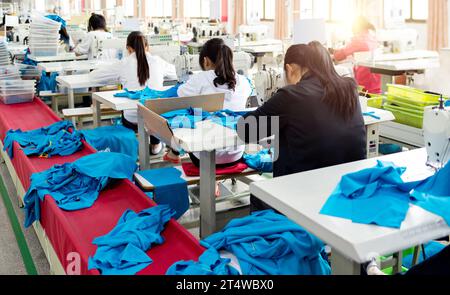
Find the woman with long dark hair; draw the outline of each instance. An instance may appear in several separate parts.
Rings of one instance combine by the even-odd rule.
[[[236,73],[233,63],[233,51],[226,45],[222,39],[214,38],[205,43],[199,57],[199,62],[203,71],[192,76],[184,85],[180,86],[178,93],[179,97],[201,95],[217,93],[224,93],[225,97],[224,108],[233,111],[241,111],[245,109],[247,101],[252,92],[252,88],[247,78]],[[229,149],[217,152],[216,161],[218,165],[230,166],[241,160],[245,148],[238,149]],[[178,153],[174,151],[170,151],[164,158],[164,160],[179,164],[180,160]],[[199,155],[191,155],[192,162],[196,165],[199,165]]]
[[[357,85],[354,79],[339,76],[334,67],[330,56],[321,44],[314,42],[308,45],[295,45],[290,47],[285,56],[285,70],[287,86],[279,90],[270,100],[257,110],[249,113],[239,121],[238,128],[240,137],[247,142],[256,138],[260,140],[276,134],[279,150],[274,153],[278,156],[274,163],[274,177],[278,177],[364,159],[366,155],[366,134],[364,121],[359,101]],[[253,209],[265,209],[265,205],[252,197]],[[274,130],[270,123],[273,117],[277,117],[279,121],[279,130]],[[256,118],[257,126],[247,123],[249,118]],[[269,122],[266,132],[261,131],[260,126]]]
[[[106,18],[102,15],[93,13],[89,19],[88,24],[88,33],[79,44],[75,47],[74,51],[76,55],[88,55],[89,60],[94,58],[92,50],[95,42],[100,40],[111,39],[112,35],[107,29]],[[102,59],[113,59],[116,52],[112,50],[109,52],[102,52]]]
[[[90,73],[90,79],[101,82],[116,81],[129,90],[140,90],[146,87],[157,90],[163,90],[164,79],[168,78],[173,80],[177,78],[176,73],[175,66],[168,63],[159,57],[150,54],[146,37],[140,32],[131,32],[127,39],[127,48],[129,56],[125,57],[122,61],[117,62],[109,66],[94,71]],[[123,117],[122,121],[124,126],[137,131],[137,110],[128,110],[123,112]],[[162,145],[158,139],[151,137],[152,150],[152,154],[158,154],[162,149]]]

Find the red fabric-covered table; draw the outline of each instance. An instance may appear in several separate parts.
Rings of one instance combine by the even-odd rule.
[[[131,182],[127,180],[114,182],[103,191],[92,208],[71,212],[67,212],[60,209],[51,197],[46,197],[41,204],[41,224],[65,270],[72,263],[71,253],[79,253],[81,260],[81,274],[99,274],[98,271],[88,271],[88,258],[95,253],[97,247],[91,243],[95,238],[106,234],[112,230],[123,213],[129,209],[139,212],[139,211],[157,205],[151,200]],[[151,265],[139,273],[143,275],[155,275],[164,274],[171,265],[180,260],[196,260],[204,250],[193,236],[173,219],[168,224],[163,234],[165,240],[164,244],[151,249],[148,254],[154,261]],[[25,131],[44,127],[60,120],[41,100],[37,99],[31,103],[12,105],[5,105],[0,103],[0,137],[3,141],[7,131],[11,129],[21,129]],[[53,157],[49,159],[42,159],[35,157],[26,157],[15,142],[14,147],[14,158],[12,162],[18,176],[25,189],[30,186],[30,176],[34,173],[43,171],[57,164],[62,164],[72,162],[84,156],[94,153],[94,149],[85,143],[83,150],[69,157]]]

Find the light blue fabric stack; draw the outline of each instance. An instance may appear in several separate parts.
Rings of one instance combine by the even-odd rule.
[[[251,169],[264,173],[269,173],[273,172],[273,151],[269,150],[270,149],[266,149],[254,154],[244,154],[243,158],[245,162]]]

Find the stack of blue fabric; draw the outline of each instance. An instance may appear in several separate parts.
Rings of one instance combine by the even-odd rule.
[[[113,96],[117,97],[128,98],[128,99],[137,100],[144,104],[146,100],[149,100],[163,98],[171,98],[178,97],[178,88],[179,88],[181,84],[178,84],[173,87],[169,89],[162,91],[151,89],[147,86],[145,89],[137,91],[131,91],[127,89],[124,90],[124,92],[117,93]]]
[[[186,109],[176,110],[160,115],[168,121],[169,125],[172,129],[184,128],[195,129],[197,123],[207,120],[210,120],[217,124],[221,125],[228,128],[236,130],[237,128],[237,124],[240,118],[248,112],[235,112],[228,110],[223,110],[212,113],[190,107],[191,108]]]
[[[94,256],[89,258],[89,270],[96,269],[100,271],[103,275],[133,275],[142,270],[152,263],[152,259],[145,253],[154,245],[160,245],[165,241],[161,235],[166,223],[171,219],[174,213],[168,206],[158,206],[143,211],[137,214],[133,211],[129,210],[125,212],[118,222],[116,226],[111,232],[104,236],[97,238],[92,242],[99,247]]]
[[[95,148],[98,152],[107,152],[122,153],[127,155],[134,159],[138,160],[138,141],[135,133],[131,130],[122,126],[107,126],[89,130],[83,130],[79,131],[84,137],[88,144]]]
[[[250,168],[263,173],[269,173],[273,172],[273,150],[266,149],[254,154],[244,154],[243,158],[245,162]]]
[[[81,149],[83,145],[82,140],[82,135],[74,130],[74,127],[70,121],[60,121],[47,127],[25,132],[19,130],[9,130],[6,135],[4,142],[4,150],[8,151],[8,155],[13,159],[13,143],[16,142],[20,145],[24,153],[28,156],[33,156],[50,157],[58,155],[61,156],[68,156],[73,154]]]
[[[34,221],[40,220],[40,201],[43,201],[46,195],[51,196],[60,208],[67,211],[74,211],[88,208],[92,206],[97,199],[99,194],[107,185],[110,179],[131,179],[137,168],[135,160],[123,154],[113,153],[97,153],[82,158],[73,163],[69,163],[62,165],[57,165],[45,171],[31,175],[31,185],[24,198],[24,207],[26,215],[25,222],[25,227],[30,227]]]
[[[57,83],[56,78],[58,77],[58,73],[56,72],[48,74],[44,71],[42,71],[40,79],[38,85],[37,83],[37,88],[39,92],[42,91],[51,91],[52,93],[56,92],[57,88]]]
[[[411,203],[442,217],[450,224],[450,165],[439,171],[433,176],[422,181],[404,182],[401,177],[407,169],[398,167],[391,163],[378,161],[377,166],[344,176],[338,186],[322,209],[321,214],[348,219],[356,223],[369,224],[395,228],[400,228],[406,216]]]
[[[255,213],[250,216],[232,221],[220,232],[214,234],[200,243],[209,250],[199,258],[199,262],[189,261],[184,261],[176,263],[168,270],[167,274],[188,275],[211,274],[237,274],[238,271],[227,264],[228,260],[221,258],[217,251],[226,251],[236,256],[243,275],[329,275],[331,271],[330,265],[322,256],[324,246],[322,242],[285,217],[270,210]]]

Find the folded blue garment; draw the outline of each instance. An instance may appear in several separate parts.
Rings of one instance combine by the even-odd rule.
[[[51,196],[60,208],[67,211],[72,211],[84,209],[91,207],[97,199],[99,194],[107,185],[110,179],[131,179],[137,168],[135,160],[123,154],[113,153],[97,153],[82,158],[73,163],[69,163],[62,165],[57,165],[43,172],[33,174],[31,177],[31,184],[29,189],[24,198],[24,207],[26,215],[25,220],[25,227],[30,227],[35,220],[40,220],[40,201],[43,201],[46,195]]]
[[[127,155],[134,159],[138,160],[138,146],[139,144],[135,133],[131,130],[122,126],[107,126],[89,130],[83,130],[79,131],[84,137],[86,141],[98,151],[103,152],[109,152],[122,153]]]
[[[270,149],[266,149],[254,154],[244,154],[243,158],[245,162],[250,168],[258,171],[264,173],[269,173],[273,172],[273,158],[272,154],[274,153],[269,150]]]
[[[231,221],[222,231],[212,235],[201,242],[202,246],[219,251],[225,250],[233,254],[237,257],[243,275],[328,275],[332,272],[329,263],[323,259],[321,254],[324,248],[323,243],[287,218],[270,210],[253,213],[253,215]],[[210,252],[198,262],[183,262],[171,268],[171,273],[177,273],[193,275],[208,273],[212,270],[215,275],[214,266],[220,266],[220,271],[235,274],[234,270],[224,267],[225,261],[217,257],[214,252]]]
[[[162,98],[171,98],[178,97],[178,88],[179,88],[181,84],[177,84],[169,89],[162,91],[155,90],[148,87],[142,90],[136,91],[131,91],[127,89],[123,90],[125,92],[117,93],[113,96],[117,97],[128,98],[134,100],[140,100],[141,103],[145,103],[145,100],[157,99]]]
[[[386,227],[399,228],[406,217],[409,207],[409,192],[421,182],[417,182],[405,183],[401,178],[406,169],[397,167],[392,163],[378,161],[378,163],[376,167],[343,176],[341,182],[325,204],[320,213],[326,215],[349,219],[356,223],[369,224],[373,224]]]
[[[175,219],[179,219],[189,208],[189,197],[187,183],[184,179],[181,178],[182,172],[175,168],[164,168],[160,169],[155,169],[137,172],[141,176],[151,183],[155,188],[153,198],[156,203],[160,205],[169,205],[176,213],[174,217]]]
[[[58,73],[57,72],[51,73],[49,75],[44,71],[42,71],[42,72],[39,83],[38,82],[37,88],[39,92],[43,91],[47,91],[56,92],[57,88],[57,83],[56,78],[58,77]]]
[[[436,174],[420,183],[420,185],[416,186],[411,193],[411,199],[413,204],[444,218],[447,224],[450,225],[450,163],[436,173]]]
[[[201,122],[206,120],[210,120],[217,124],[221,125],[228,128],[236,130],[237,128],[237,124],[240,118],[248,112],[235,112],[228,110],[223,110],[212,113],[190,107],[191,108],[172,111],[161,115],[161,116],[167,120],[169,124],[172,129],[185,128],[196,129],[196,123]]]
[[[198,262],[186,261],[177,262],[169,268],[166,274],[169,275],[216,275],[220,276],[229,275],[237,275],[241,274],[233,267],[230,264],[231,260],[226,258],[222,258],[217,250],[213,248],[209,248],[200,256]]]
[[[63,156],[68,156],[73,154],[81,149],[83,145],[82,140],[82,135],[77,131],[69,132],[75,129],[70,121],[60,121],[49,126],[42,128],[25,132],[19,130],[9,130],[6,135],[4,142],[4,150],[8,152],[9,157],[13,159],[13,142],[17,142],[27,156],[33,156],[33,155],[46,157],[50,157],[58,155]]]
[[[100,271],[102,275],[133,275],[144,269],[153,262],[146,252],[154,245],[160,245],[164,243],[164,239],[161,235],[166,223],[169,222],[173,215],[173,211],[167,206],[157,206],[143,211],[137,214],[133,211],[129,210],[124,213],[113,230],[106,235],[95,239],[92,243],[98,246],[97,250],[94,256],[89,258],[88,266],[89,270],[96,269]]]

